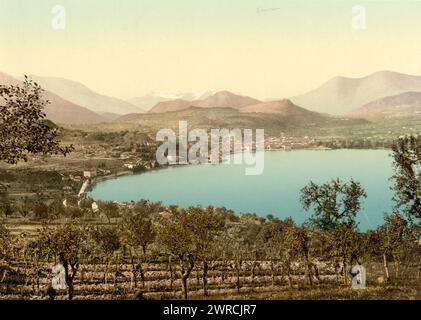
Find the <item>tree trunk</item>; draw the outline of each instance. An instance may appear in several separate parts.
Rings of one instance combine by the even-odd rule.
[[[207,287],[207,281],[208,267],[208,263],[205,261],[203,261],[203,284],[204,296],[206,297],[208,296]]]
[[[170,255],[168,263],[169,265],[170,281],[170,289],[172,292],[173,288],[173,277],[172,262],[171,256]]]
[[[394,261],[395,269],[395,278],[396,280],[395,279],[396,284],[398,283],[399,279],[400,262],[399,260],[394,258],[395,262]]]
[[[132,253],[131,258],[131,263],[132,275],[134,283],[134,288],[137,288],[137,274],[136,267],[134,261],[134,257]]]
[[[310,287],[314,286],[313,285],[312,272],[312,263],[311,263],[307,253],[306,252],[305,256],[307,267],[307,274]]]
[[[291,274],[291,268],[290,264],[288,264],[287,269],[287,274],[288,284],[290,288],[293,288],[293,284]]]
[[[73,282],[72,281],[69,285],[68,283],[68,300],[73,300],[74,290]]]
[[[75,276],[77,272],[77,263],[73,264],[69,264],[69,262],[64,258],[64,254],[60,253],[59,257],[60,257],[61,264],[62,263],[65,270],[65,275],[66,283],[68,287],[68,300],[73,300],[74,291],[74,287],[73,283]],[[69,267],[70,266],[72,273],[70,276]]]
[[[241,261],[237,261],[235,265],[236,267],[236,281],[237,293],[241,292],[240,291],[240,274],[241,266],[242,262]]]
[[[251,279],[252,291],[254,290],[254,286],[255,272],[257,266],[257,262],[255,260],[252,265],[251,272]]]
[[[273,288],[275,285],[275,277],[274,264],[272,260],[271,263],[271,284]]]
[[[183,275],[181,279],[182,281],[182,290],[184,299],[187,300],[188,298],[188,283],[187,285],[188,276]]]
[[[318,268],[316,264],[311,265],[313,266],[315,278],[319,281],[317,282],[321,283],[322,281],[322,280],[320,276]]]
[[[389,266],[387,257],[386,253],[383,253],[383,264],[386,278],[386,282],[389,283],[390,279],[390,277]]]
[[[347,264],[345,259],[343,259],[343,270],[344,284],[347,285],[348,283],[347,268]]]
[[[186,270],[183,263],[183,257],[180,257],[180,262],[181,276],[182,286],[183,296],[186,301],[188,298],[188,279],[194,267],[194,262],[192,258],[190,256],[189,259],[189,264]]]

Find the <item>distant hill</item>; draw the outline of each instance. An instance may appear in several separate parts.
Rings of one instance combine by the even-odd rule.
[[[315,113],[300,107],[294,104],[288,99],[283,100],[264,102],[242,108],[240,112],[256,113],[279,114],[279,115],[288,116],[294,115],[295,116],[313,115],[317,113]]]
[[[214,107],[219,108],[231,108],[238,109],[259,103],[261,102],[256,99],[246,96],[235,94],[228,91],[220,91],[205,99],[192,102],[194,106],[205,108],[210,108]]]
[[[318,88],[305,94],[290,98],[294,103],[308,109],[319,112],[335,114],[345,114],[372,101],[388,96],[395,95],[410,91],[421,91],[421,76],[416,76],[388,71],[381,71],[362,78],[355,78],[337,77],[330,80]]]
[[[399,119],[408,118],[421,117],[421,92],[406,92],[401,94],[382,98],[371,102],[351,112],[350,115],[371,120],[380,120]]]
[[[49,91],[45,91],[44,98],[49,100],[51,103],[47,105],[44,111],[46,114],[47,119],[59,124],[95,124],[107,121],[107,119],[96,113],[86,108],[80,106],[64,99]],[[4,73],[0,73],[0,85],[16,85],[21,82],[11,76]]]
[[[186,100],[178,99],[177,100],[173,100],[162,102],[157,103],[149,112],[150,113],[159,113],[177,111],[188,108],[192,106],[192,102]]]
[[[59,96],[75,104],[79,105],[97,113],[101,112],[104,113],[111,113],[123,115],[124,114],[143,111],[138,108],[129,102],[119,99],[99,94],[90,89],[81,83],[62,78],[48,77],[43,77],[32,75],[32,79],[39,83],[43,88],[54,93]]]
[[[196,107],[205,108],[227,108],[240,109],[244,107],[260,103],[260,101],[253,98],[247,96],[243,96],[232,93],[228,91],[220,91],[204,99],[191,101],[181,99],[163,102],[161,102],[154,106],[150,111],[152,113],[159,113],[172,111],[176,111],[188,108],[192,106]]]
[[[142,110],[146,112],[152,109],[156,105],[161,102],[165,102],[173,100],[186,100],[190,101],[206,99],[208,97],[216,93],[212,90],[208,90],[203,92],[193,93],[174,93],[176,94],[168,93],[156,93],[154,92],[140,97],[136,97],[128,100],[127,101]]]
[[[229,108],[216,108],[190,107],[189,108],[170,112],[139,114],[131,114],[123,116],[116,120],[114,124],[119,127],[128,124],[139,126],[155,131],[164,128],[171,128],[178,131],[178,121],[182,119],[187,120],[190,127],[207,129],[216,128],[238,128],[265,129],[265,133],[269,135],[279,135],[281,131],[293,134],[309,133],[316,134],[320,130],[331,127],[343,127],[369,123],[365,120],[348,118],[344,117],[334,117],[304,110],[302,113],[300,109],[294,109],[298,112],[288,112],[276,114],[258,112],[250,112]]]

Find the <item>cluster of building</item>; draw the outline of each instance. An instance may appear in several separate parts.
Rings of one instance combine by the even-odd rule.
[[[307,148],[313,145],[315,142],[314,138],[308,136],[300,137],[288,137],[284,135],[279,136],[281,137],[270,137],[265,140],[265,150],[285,150],[300,149]]]

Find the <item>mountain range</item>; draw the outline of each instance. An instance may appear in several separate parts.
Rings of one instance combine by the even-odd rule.
[[[48,119],[56,123],[63,124],[89,124],[100,123],[106,121],[104,117],[84,107],[75,104],[69,101],[64,99],[56,94],[46,90],[43,97],[51,102],[47,105],[44,111]],[[0,85],[18,85],[21,81],[4,73],[0,73]]]
[[[371,102],[353,111],[350,115],[375,121],[407,118],[421,116],[421,92],[405,92],[397,95],[385,97]]]
[[[181,119],[188,120],[189,127],[206,129],[217,128],[237,128],[264,129],[266,134],[271,135],[278,135],[282,132],[290,134],[316,134],[328,128],[349,127],[356,125],[367,124],[368,121],[360,119],[355,119],[348,117],[332,116],[309,111],[294,105],[291,101],[282,101],[279,103],[274,103],[277,114],[265,112],[254,112],[255,110],[246,110],[223,107],[217,108],[208,108],[192,106],[184,109],[169,112],[155,113],[129,114],[121,117],[114,121],[116,127],[122,127],[127,126],[148,128],[152,132],[159,130],[163,127],[178,130],[178,121]]]
[[[244,107],[256,104],[261,102],[258,100],[253,98],[232,93],[228,91],[219,91],[212,95],[211,95],[204,99],[191,101],[180,99],[162,102],[160,102],[153,107],[150,111],[152,113],[159,113],[171,111],[176,111],[184,109],[191,107],[210,108],[227,108],[240,109]]]
[[[263,101],[247,96],[226,91],[217,91],[209,90],[197,93],[179,93],[173,94],[153,93],[126,101],[97,93],[81,83],[63,78],[31,76],[45,91],[45,98],[52,102],[44,109],[48,119],[59,124],[92,124],[104,122],[116,122],[133,117],[146,111],[150,114],[157,114],[172,113],[194,107],[206,109],[219,108],[230,108],[237,111],[237,114],[262,114],[275,115],[276,117],[297,118],[320,117],[321,113],[329,119],[333,118],[328,114],[341,115],[342,120],[348,117],[366,119],[372,121],[381,121],[390,119],[414,117],[421,117],[421,76],[415,76],[389,71],[381,71],[361,78],[335,77],[316,89],[304,94],[287,99],[268,101]],[[0,85],[17,84],[22,80],[0,72]]]
[[[207,90],[202,92],[196,93],[159,93],[153,92],[146,95],[140,97],[136,97],[128,100],[127,101],[145,112],[151,109],[160,102],[164,102],[174,100],[185,100],[189,101],[200,100],[205,99],[217,92],[214,90]]]
[[[90,89],[81,83],[62,78],[48,77],[42,77],[31,75],[30,77],[39,84],[46,90],[53,92],[59,96],[73,103],[91,110],[98,113],[111,113],[123,115],[130,113],[141,112],[143,111],[127,101],[99,94]]]
[[[307,93],[290,98],[294,103],[308,109],[319,112],[334,114],[345,114],[351,112],[355,109],[359,108],[366,104],[378,99],[411,91],[421,91],[421,76],[416,76],[388,71],[380,71],[365,77],[359,78],[336,77],[328,81],[318,88]]]

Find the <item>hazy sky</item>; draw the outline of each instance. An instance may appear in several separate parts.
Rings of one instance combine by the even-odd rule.
[[[0,0],[0,70],[13,75],[32,74],[63,77],[82,82],[98,92],[123,98],[139,96],[151,91],[178,92],[196,92],[208,89],[225,89],[261,98],[280,98],[302,93],[318,86],[330,78],[339,75],[360,77],[382,69],[421,75],[421,2],[412,0],[381,1],[275,0],[20,0]],[[367,29],[358,31],[351,28],[352,7],[357,4],[365,5],[367,12]],[[51,27],[52,7],[58,3],[66,8],[66,30],[55,30]]]

